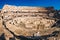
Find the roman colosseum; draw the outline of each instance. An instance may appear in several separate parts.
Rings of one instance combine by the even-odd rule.
[[[58,29],[54,27],[55,28],[51,28],[51,26],[54,26],[52,25],[56,23],[56,19],[55,18],[51,18],[48,16],[48,12],[50,11],[46,8],[44,7],[39,7],[25,6],[16,6],[8,5],[4,5],[4,6],[1,11],[1,21],[2,19],[0,26],[2,24],[3,25],[2,28],[4,29],[2,33],[3,33],[4,31],[6,40],[10,40],[8,39],[15,36],[10,32],[12,31],[15,35],[20,36],[18,35],[22,35],[26,37],[29,36],[34,36],[32,35],[37,36],[42,36],[52,34],[52,32],[57,31],[55,30],[60,30],[58,27]],[[53,13],[49,12],[52,14],[49,14],[50,16],[54,16]],[[55,39],[54,36],[53,39]],[[9,32],[9,30],[10,30],[10,31]],[[50,38],[49,37],[49,39],[50,39]]]

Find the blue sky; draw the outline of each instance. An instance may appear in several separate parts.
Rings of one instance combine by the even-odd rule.
[[[60,0],[0,0],[0,10],[4,5],[5,4],[13,5],[20,6],[38,6],[41,7],[39,6],[44,7],[52,6],[56,9],[60,9]]]

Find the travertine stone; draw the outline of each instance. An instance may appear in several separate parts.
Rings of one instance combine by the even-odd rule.
[[[6,26],[9,30],[16,34],[16,35],[23,35],[23,36],[33,36],[34,33],[34,36],[42,36],[42,35],[48,35],[51,34],[52,32],[56,30],[60,30],[60,29],[57,29],[57,28],[51,28],[51,27],[53,24],[56,23],[55,19],[54,18],[50,18],[51,16],[54,16],[54,14],[53,13],[48,14],[48,12],[49,10],[46,9],[45,7],[32,7],[30,6],[30,7],[29,6],[11,6],[11,5],[4,5],[3,9],[1,10],[1,13],[0,13],[1,15],[0,15],[0,28],[2,28],[0,29],[0,36],[2,33],[5,33],[5,38],[6,38],[6,40],[9,40],[9,38],[13,37],[13,35],[11,34],[11,32],[9,32],[5,27],[4,25],[2,25],[2,23],[4,21]],[[53,40],[54,39],[54,37],[51,38],[51,40]],[[50,15],[48,16],[48,15]],[[50,16],[50,17],[49,17]],[[58,37],[59,38],[59,37]]]
[[[37,18],[37,17],[19,17],[19,18],[16,18],[7,22],[6,22],[7,27],[12,31],[14,31],[16,33],[19,34],[19,35],[22,34],[22,35],[26,33],[28,34],[29,33],[29,31],[32,31],[29,35],[33,35],[31,33],[33,32],[36,31],[36,32],[40,30],[41,31],[41,30],[46,30],[52,28],[50,26],[56,22],[54,20],[46,19],[45,18]],[[20,29],[21,32],[20,33],[18,33],[18,31],[16,31],[16,30],[19,30]],[[46,25],[46,24],[48,24]],[[15,31],[14,30],[15,29]],[[13,27],[14,27],[14,28]],[[16,32],[15,31],[16,31]],[[26,31],[26,32],[25,32]],[[25,33],[24,33],[25,32]],[[28,35],[27,36],[28,36]]]

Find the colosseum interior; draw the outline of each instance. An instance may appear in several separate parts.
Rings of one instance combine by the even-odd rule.
[[[11,40],[22,40],[22,39],[19,39],[14,36],[19,36],[20,35],[24,36],[24,37],[26,37],[27,39],[30,40],[30,38],[31,38],[31,40],[33,40],[33,39],[35,40],[35,39],[34,39],[35,37],[38,37],[39,36],[40,37],[41,36],[41,38],[38,39],[38,38],[36,38],[36,40],[40,40],[41,39],[41,40],[60,40],[60,28],[57,28],[57,27],[52,27],[57,22],[57,20],[60,20],[56,18],[53,18],[54,15],[54,12],[49,12],[50,10],[47,9],[47,8],[44,7],[31,7],[31,6],[13,6],[13,5],[4,5],[4,7],[0,10],[1,12],[0,12],[0,27],[1,29],[0,29],[0,37],[2,34],[4,34],[6,40],[10,40],[11,39]],[[56,34],[57,35],[57,37],[56,36],[53,36],[54,34],[53,33],[56,32],[56,31],[59,32],[59,33]],[[51,35],[51,37],[50,36],[48,37],[48,35]],[[30,36],[32,36],[30,37]],[[43,36],[45,36],[43,37]],[[14,38],[16,38],[14,39]],[[53,10],[54,10],[54,9]],[[31,37],[32,37],[32,38]],[[33,37],[34,37],[34,38]],[[45,37],[45,38],[44,37]],[[29,38],[29,39],[28,38]],[[25,39],[24,40],[25,40]]]

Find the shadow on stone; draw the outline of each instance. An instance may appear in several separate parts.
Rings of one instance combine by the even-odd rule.
[[[52,27],[52,28],[55,27],[60,28],[60,20],[58,20]]]
[[[10,40],[15,40],[15,38],[13,37],[11,38],[8,39]]]
[[[4,33],[0,36],[0,40],[6,40],[5,37]]]

